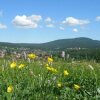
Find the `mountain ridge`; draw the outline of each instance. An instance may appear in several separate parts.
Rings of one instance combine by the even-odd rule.
[[[73,48],[100,48],[100,41],[98,40],[94,40],[89,38],[83,37],[78,37],[78,38],[64,39],[60,39],[48,42],[44,43],[14,43],[4,42],[0,42],[0,46],[15,47],[25,47],[28,48],[26,47],[31,48],[48,49],[57,49],[58,47],[58,49]]]

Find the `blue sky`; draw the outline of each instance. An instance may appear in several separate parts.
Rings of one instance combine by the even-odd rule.
[[[100,0],[0,0],[0,42],[5,42],[24,43],[42,43],[54,40],[61,39],[73,38],[80,37],[88,37],[96,40],[100,40]]]

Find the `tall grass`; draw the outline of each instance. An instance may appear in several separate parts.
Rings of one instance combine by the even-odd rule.
[[[48,70],[46,65],[48,62],[44,60],[31,60],[31,62],[29,62],[26,60],[21,60],[23,59],[17,60],[15,61],[17,65],[15,68],[11,68],[10,65],[12,62],[12,61],[5,59],[0,59],[0,100],[99,100],[100,98],[100,65],[99,63],[87,62],[69,62],[61,60],[52,62],[52,65],[50,64],[47,66],[52,67],[58,71],[56,72],[55,72]],[[13,88],[14,89],[10,92],[6,92],[10,84]],[[19,69],[18,67],[20,64],[24,64],[25,65],[23,68]],[[67,70],[69,74],[68,75],[64,75],[64,70]],[[81,88],[77,89],[75,88],[75,84],[79,86]],[[60,84],[61,86],[57,85]]]

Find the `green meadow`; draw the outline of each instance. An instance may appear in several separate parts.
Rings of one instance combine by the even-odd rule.
[[[49,63],[47,59],[31,59],[30,62],[26,60],[21,59],[15,60],[13,63],[12,60],[1,58],[0,61],[0,100],[100,100],[100,63],[96,63],[91,61],[80,61],[68,62],[61,59],[52,59],[54,60],[50,62]]]

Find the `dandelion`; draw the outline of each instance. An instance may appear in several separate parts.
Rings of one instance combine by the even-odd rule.
[[[67,70],[64,70],[64,76],[67,76],[69,74]]]
[[[51,68],[50,67],[46,67],[48,71],[51,71]]]
[[[48,71],[52,72],[57,73],[57,70],[55,68],[51,67],[46,67]]]
[[[47,58],[49,59],[47,59],[49,63],[52,63],[53,61],[53,59],[49,57]]]
[[[14,62],[10,64],[11,69],[12,68],[16,68],[17,65],[16,62]]]
[[[80,88],[80,86],[76,84],[74,84],[74,88],[77,90],[81,89]]]
[[[17,67],[20,69],[25,67],[25,65],[23,64],[21,64]]]
[[[57,70],[56,69],[52,67],[51,70],[52,72],[57,73]]]
[[[36,55],[32,53],[30,54],[28,54],[28,58],[33,59],[37,58],[36,57]]]
[[[63,86],[61,85],[63,84],[59,83],[57,85],[59,88]]]
[[[7,92],[9,93],[13,92],[13,86],[11,84],[9,87],[8,85]]]

